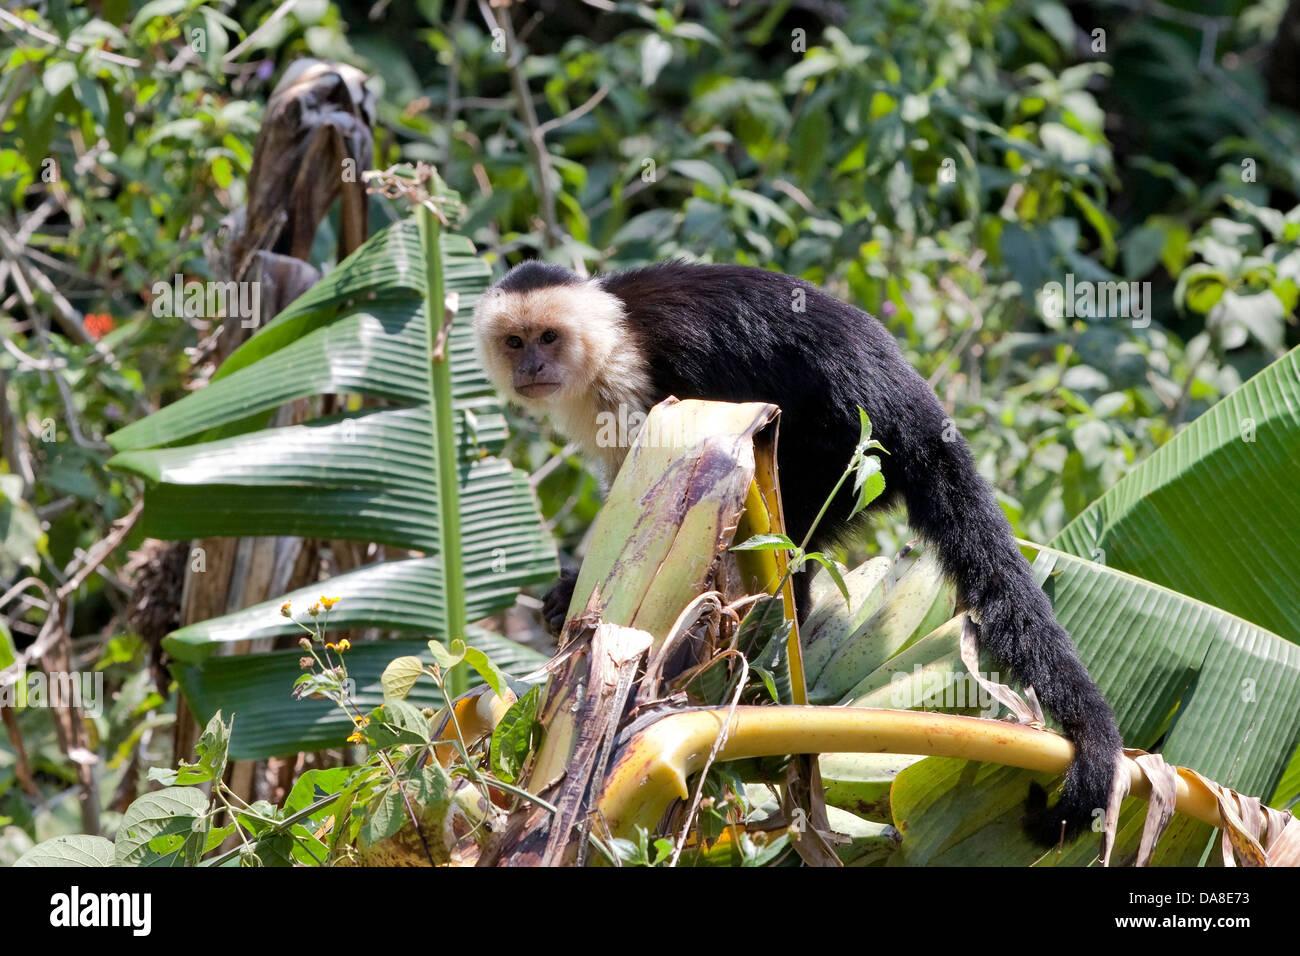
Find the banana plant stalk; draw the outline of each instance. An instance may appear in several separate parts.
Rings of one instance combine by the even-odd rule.
[[[445,587],[447,638],[452,640],[463,637],[467,622],[457,466],[451,368],[447,345],[454,309],[447,306],[444,295],[443,267],[440,243],[441,224],[436,214],[425,204],[418,209],[419,228],[426,269],[425,311],[428,330],[430,377],[432,389],[430,408],[434,418],[436,481],[440,518],[438,527],[439,551]],[[447,693],[454,698],[468,690],[467,668],[462,664],[451,669],[446,678]]]
[[[616,755],[598,803],[599,813],[615,836],[634,837],[637,825],[653,830],[672,800],[689,798],[688,779],[703,768],[720,733],[726,736],[714,759],[723,761],[800,753],[900,753],[989,761],[1039,772],[1063,773],[1072,759],[1073,748],[1068,739],[1057,734],[1003,721],[945,714],[870,708],[738,706],[729,718],[727,707],[668,715],[636,734]],[[1224,826],[1215,799],[1208,789],[1191,786],[1179,775],[1176,810],[1217,827]],[[1137,763],[1125,757],[1132,797],[1150,794],[1150,783]]]

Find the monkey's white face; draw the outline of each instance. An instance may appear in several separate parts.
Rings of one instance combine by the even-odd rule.
[[[542,414],[589,391],[622,337],[622,303],[590,282],[516,292],[490,290],[476,306],[474,324],[479,354],[490,379],[503,394]]]
[[[602,418],[621,408],[645,414],[652,391],[647,362],[625,331],[623,302],[592,281],[551,285],[524,291],[489,290],[476,306],[474,319],[477,347],[485,370],[500,393],[539,417],[546,417],[563,436],[580,444],[589,459],[607,476],[614,475],[627,449],[602,439]]]

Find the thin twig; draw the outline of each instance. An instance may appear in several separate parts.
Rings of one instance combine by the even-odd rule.
[[[47,373],[53,378],[63,406],[69,433],[75,444],[86,449],[96,451],[110,451],[111,447],[108,443],[100,439],[89,438],[83,434],[80,428],[76,407],[70,389],[57,369],[51,369]]]
[[[468,0],[455,0],[455,5],[446,31],[451,42],[451,61],[447,68],[447,95],[444,113],[444,124],[449,134],[452,135],[455,121],[460,108],[459,98],[459,71],[461,63],[460,45],[456,41],[456,35],[463,24]]]
[[[545,143],[527,81],[522,70],[522,50],[517,50],[518,42],[514,32],[508,9],[504,8],[494,14],[486,0],[478,0],[478,7],[490,31],[497,29],[502,30],[506,40],[506,65],[516,103],[516,107],[528,133],[528,146],[537,175],[540,212],[544,225],[543,245],[548,248],[554,246],[561,233],[558,220],[556,200],[553,189],[554,170]]]
[[[73,592],[100,566],[125,538],[138,519],[143,509],[144,500],[141,496],[128,514],[114,522],[111,530],[106,536],[84,553],[80,567],[56,592],[57,599],[62,600]]]
[[[550,458],[529,477],[530,485],[535,489],[554,471],[562,464],[579,451],[579,445],[575,442],[570,442]]]
[[[964,331],[950,352],[949,360],[940,365],[930,377],[928,384],[937,390],[938,383],[947,376],[952,367],[952,359],[956,358],[959,368],[964,354],[976,335],[984,327],[984,317],[982,311],[949,276],[943,276],[940,281],[940,286],[950,297],[955,299],[965,306],[973,320]]]
[[[8,391],[8,377],[4,369],[0,367],[0,450],[8,462],[10,470],[21,478],[23,485],[22,494],[26,494],[28,489],[35,483],[35,473],[24,427],[21,417],[17,411],[16,403],[10,403]],[[9,341],[7,336],[2,336],[3,341],[8,345]]]
[[[604,84],[600,89],[581,105],[562,116],[551,119],[539,125],[537,129],[537,135],[543,137],[552,131],[575,121],[588,113],[606,97],[612,88]]]
[[[35,285],[52,300],[55,306],[54,315],[65,334],[75,341],[100,347],[83,327],[81,315],[42,272],[28,269],[23,259],[22,248],[8,231],[0,226],[0,254],[9,262],[16,287],[26,308],[36,314],[36,301],[31,286]]]

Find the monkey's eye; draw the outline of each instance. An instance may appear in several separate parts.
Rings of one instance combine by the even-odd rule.
[[[520,349],[523,345],[523,341],[518,335],[511,335],[506,340],[507,347],[511,349]]]
[[[557,333],[552,329],[548,329],[540,336],[540,341],[544,344],[550,344],[554,342],[558,339]]]

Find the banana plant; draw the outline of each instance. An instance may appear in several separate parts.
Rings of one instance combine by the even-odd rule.
[[[370,628],[459,639],[468,623],[512,606],[520,588],[550,580],[556,573],[556,554],[525,475],[499,456],[507,434],[504,414],[475,357],[469,316],[489,281],[489,269],[466,238],[443,231],[436,215],[422,206],[419,213],[378,233],[231,355],[208,386],[109,437],[116,453],[108,465],[146,479],[143,531],[166,539],[277,534],[374,542],[411,555],[371,564],[261,604],[179,629],[164,640],[183,691],[205,721],[218,706],[202,665],[223,642],[300,634],[300,625],[279,611],[284,603],[300,614],[324,595],[340,599],[327,618],[330,630]],[[350,732],[346,721],[287,705],[255,747],[243,722],[237,720],[232,753],[243,759],[339,742]],[[267,428],[272,413],[288,401],[319,394],[349,395],[348,411],[289,427]],[[280,661],[275,652],[243,657],[238,672],[250,676]],[[363,398],[382,407],[361,407]]]
[[[1300,533],[1300,482],[1296,482],[1296,453],[1300,446],[1300,349],[1293,349],[1204,413],[1075,518],[1052,542],[1060,549],[1142,577],[1227,610],[1300,644],[1300,562],[1295,559]]]
[[[1035,575],[1052,595],[1056,612],[1116,712],[1127,746],[1159,751],[1168,763],[1187,766],[1238,791],[1268,797],[1283,806],[1278,787],[1300,730],[1300,651],[1291,642],[1231,614],[1142,579],[1044,546],[1036,546]],[[1018,823],[1030,779],[1048,787],[1055,778],[1002,766],[939,758],[921,760],[894,755],[836,754],[821,758],[830,803],[872,821],[891,823],[907,832],[894,863],[961,865],[1087,864],[1095,855],[1096,840],[1085,835],[1060,854],[1046,855],[1024,838]],[[944,587],[917,588],[928,576],[922,558],[905,571],[896,566],[885,576],[866,625],[840,641],[836,666],[851,672],[831,675],[839,685],[856,676],[860,679],[835,702],[847,706],[934,710],[980,716],[998,716],[1000,707],[973,679],[961,657],[962,620],[958,616],[925,634],[927,620],[905,635],[907,620],[918,620],[918,589],[943,607]],[[1212,827],[1179,816],[1158,845],[1154,863],[1189,865],[1199,864],[1211,842]],[[1132,799],[1122,806],[1115,859],[1122,860],[1136,850],[1146,807]],[[874,657],[884,660],[864,675],[850,663]],[[882,574],[872,561],[845,576],[852,583],[869,568],[872,577]],[[844,604],[828,593],[813,615]],[[997,677],[997,662],[982,656],[979,671]]]
[[[998,717],[997,699],[969,673],[961,645],[964,617],[952,617],[952,593],[927,555],[877,560],[817,587],[818,601],[806,622],[802,668],[816,701],[849,706],[736,706],[747,700],[791,699],[770,676],[784,674],[781,629],[747,641],[746,622],[765,615],[759,603],[728,638],[709,623],[709,599],[721,604],[716,581],[734,580],[717,565],[741,525],[741,503],[756,500],[747,487],[757,474],[748,442],[771,409],[697,402],[659,405],[651,412],[652,434],[683,433],[663,422],[684,415],[699,426],[679,448],[635,444],[603,510],[570,610],[567,645],[552,667],[547,687],[520,720],[538,727],[522,786],[541,798],[516,808],[495,861],[523,865],[583,861],[583,812],[596,800],[602,825],[612,836],[632,840],[638,827],[664,836],[665,812],[677,814],[670,828],[688,840],[693,818],[670,810],[673,800],[701,800],[689,776],[729,760],[731,780],[764,769],[753,761],[794,753],[832,751],[820,759],[833,828],[854,838],[841,850],[855,863],[1089,863],[1096,854],[1095,836],[1047,856],[1020,834],[1029,773],[1046,786],[1069,764],[1070,746],[1063,736],[971,716]],[[1232,615],[1145,581],[1050,548],[1039,547],[1034,568],[1118,711],[1128,744],[1160,753],[1242,793],[1267,793],[1283,767],[1300,724],[1300,655],[1294,645]],[[1234,824],[1210,800],[1179,797],[1179,817],[1158,843],[1157,863],[1200,863],[1214,826]],[[1117,860],[1137,850],[1149,791],[1135,786],[1119,817]],[[639,717],[619,730],[643,655],[649,662],[635,698]],[[709,646],[698,666],[688,657],[674,682],[663,663]],[[673,688],[705,707],[674,710]],[[726,449],[728,467],[698,468],[700,459],[721,460]],[[988,660],[972,668],[986,681],[996,666]],[[899,713],[918,709],[959,711],[959,715]],[[736,650],[748,649],[746,665],[735,665]],[[731,546],[736,558],[756,552]],[[777,528],[767,515],[757,525]],[[1135,783],[1143,772],[1128,764]]]
[[[1283,808],[1300,796],[1300,649],[1295,645],[1298,581],[1293,543],[1300,535],[1292,450],[1300,446],[1300,353],[1293,350],[1205,414],[1088,508],[1048,547],[1024,543],[1024,549],[1095,679],[1115,709],[1126,744],[1148,750],[1159,744],[1162,757]],[[875,558],[844,576],[856,599],[849,610],[827,581],[805,629],[813,701],[854,705],[943,709],[960,713],[986,713],[990,701],[972,684],[959,652],[960,620],[929,629],[951,598],[926,563]],[[1042,855],[1021,836],[1016,822],[1029,778],[1024,771],[936,758],[920,761],[873,755],[834,755],[821,761],[829,799],[842,808],[909,828],[900,859],[913,864],[1029,863]],[[1195,865],[1205,857],[1213,831],[1201,822],[1179,818],[1157,847],[1155,862]],[[1117,859],[1134,850],[1141,831],[1141,808],[1131,800],[1121,814]],[[1063,853],[1043,858],[1045,863],[1087,863],[1096,847],[1083,837]]]

